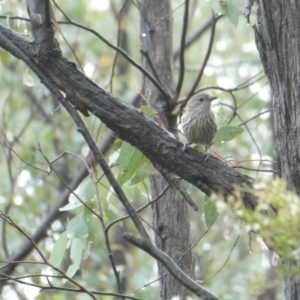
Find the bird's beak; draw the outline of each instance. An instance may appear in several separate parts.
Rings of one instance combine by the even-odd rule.
[[[218,98],[219,97],[210,97],[210,101],[212,101]]]

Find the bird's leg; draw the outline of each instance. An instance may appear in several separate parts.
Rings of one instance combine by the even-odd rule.
[[[211,145],[207,146],[206,144],[205,149],[206,157],[205,158],[203,163],[204,163],[209,159],[210,155],[210,154],[206,152],[209,150],[210,146]]]
[[[183,154],[186,150],[188,146],[192,144],[191,142],[184,144],[184,146],[182,148],[182,152]]]
[[[210,155],[211,154],[207,153],[203,163],[207,163],[205,162],[209,159]]]

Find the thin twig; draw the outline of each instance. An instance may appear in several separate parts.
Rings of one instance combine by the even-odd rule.
[[[121,22],[123,17],[122,15],[125,10],[128,0],[125,0],[122,6],[118,15],[116,16],[117,20],[118,27],[117,32],[117,47],[120,47],[121,43],[120,36],[121,38]],[[110,86],[110,91],[112,94],[113,90],[113,80],[115,73],[115,69],[118,56],[118,52],[116,51],[113,62],[111,70],[111,75],[107,86]]]
[[[225,16],[223,15],[218,15],[215,20],[215,21],[211,18],[206,21],[202,27],[197,30],[189,37],[186,40],[184,47],[185,50],[189,48],[195,42],[212,26],[213,22],[217,21],[221,18]],[[174,50],[173,55],[174,60],[175,60],[179,57],[181,49],[181,45],[176,49]]]
[[[90,149],[95,157],[96,160],[102,169],[111,185],[125,208],[130,216],[141,236],[145,240],[150,241],[149,237],[145,229],[138,216],[125,195],[106,162],[102,154],[99,150],[83,121],[81,119],[76,109],[62,96],[60,92],[56,87],[40,69],[34,64],[30,61],[30,66],[40,79],[47,87],[53,94],[56,98],[66,109],[78,127],[78,131],[82,134]]]
[[[114,45],[104,38],[104,37],[94,30],[73,21],[60,21],[59,24],[72,25],[85,30],[95,35],[96,36],[107,45],[119,53],[125,58],[135,67],[140,71],[153,83],[166,99],[169,99],[170,97],[165,90],[153,76],[145,69],[141,66],[132,58],[122,49]]]
[[[176,263],[179,264],[185,256],[187,254],[197,245],[200,241],[209,231],[215,222],[215,220],[206,230],[197,240],[189,249],[184,252],[180,258]],[[163,274],[158,278],[144,285],[140,288],[134,291],[134,294],[138,292],[139,290],[143,289],[148,286],[158,281],[163,277],[169,273],[167,272],[166,272]]]
[[[85,291],[80,289],[73,289],[64,287],[60,287],[54,286],[50,283],[48,287],[28,282],[29,281],[23,281],[18,278],[20,277],[12,277],[6,274],[0,272],[0,276],[2,276],[5,278],[0,278],[0,281],[9,280],[20,283],[21,284],[39,288],[42,290],[54,290],[59,291],[57,290],[64,291],[78,293],[85,293]],[[138,298],[131,296],[123,295],[116,293],[106,292],[90,291],[91,294],[98,295],[109,296],[120,297],[135,300],[140,300],[140,298]],[[46,275],[42,274],[40,275],[24,276],[20,278],[30,278],[39,276],[49,278],[47,277],[54,278],[66,278],[62,276],[58,276]]]
[[[106,228],[104,221],[102,208],[100,198],[99,191],[97,187],[97,182],[95,181],[93,181],[95,186],[96,193],[96,197],[98,201],[99,210],[100,210],[101,217],[99,220],[103,230],[104,234],[106,248],[108,252],[108,254],[113,271],[116,281],[118,289],[120,294],[123,294],[123,290],[122,285],[120,280],[120,276],[118,271],[116,265],[113,255],[113,253],[111,249],[110,242],[105,230]]]
[[[47,163],[48,163],[49,167],[64,184],[68,189],[70,193],[70,194],[74,195],[79,202],[95,216],[97,217],[97,219],[101,220],[102,217],[94,210],[89,207],[69,186],[62,176],[55,170],[52,165],[54,161],[55,161],[59,158],[57,158],[51,162],[49,160],[43,152],[40,145],[38,145],[39,147],[38,149]],[[80,158],[80,157],[73,153],[68,152],[64,152],[63,154],[58,157],[61,157],[66,153],[74,155],[82,161],[84,161],[84,160]],[[93,178],[92,174],[90,173],[89,173],[91,178]],[[88,168],[87,164],[86,167]]]
[[[139,248],[143,250],[164,265],[169,272],[183,285],[198,296],[206,300],[218,300],[218,298],[209,292],[193,280],[185,273],[179,268],[172,258],[165,253],[154,246],[149,242],[139,239],[128,233],[123,234],[124,239]]]
[[[163,191],[155,198],[151,201],[150,201],[146,204],[142,206],[136,210],[137,213],[143,210],[147,207],[149,206],[160,199],[163,196],[170,186],[171,185],[167,185]],[[127,219],[131,216],[127,215],[113,221],[109,224],[106,226],[105,231],[107,235],[109,230],[113,225],[114,225],[119,222]]]
[[[194,93],[194,92],[199,84],[200,81],[202,77],[204,70],[209,59],[210,55],[212,51],[212,47],[215,35],[215,31],[216,23],[217,20],[213,12],[212,21],[213,21],[211,29],[211,33],[208,47],[202,66],[195,81],[188,94],[185,101],[181,104],[181,110],[183,109],[190,98]]]
[[[48,261],[44,255],[38,247],[32,238],[20,227],[8,216],[4,214],[0,211],[0,218],[5,222],[6,222],[13,227],[31,242],[35,250],[36,250],[43,261],[43,262],[54,270],[60,273],[65,278],[87,294],[92,298],[92,299],[97,300],[94,295],[83,286],[63,272],[63,271],[56,267]]]
[[[241,166],[233,166],[233,168],[240,169],[242,169],[252,171],[262,172],[269,173],[275,173],[276,175],[277,171],[277,170],[270,169],[270,170],[261,169],[257,168],[259,169],[245,167]]]
[[[29,163],[24,159],[20,156],[19,156],[17,152],[11,148],[1,143],[0,144],[1,145],[5,148],[12,152],[13,153],[23,162],[28,166],[33,168],[34,169],[42,172],[48,174],[48,171],[46,170],[44,170],[33,165]]]
[[[244,121],[244,122],[239,124],[238,127],[240,127],[244,125],[258,117],[266,113],[272,112],[274,110],[271,109],[261,112],[247,120],[248,121]]]
[[[201,282],[202,283],[207,281],[214,277],[219,273],[222,271],[226,264],[229,260],[234,249],[235,248],[240,237],[241,236],[238,236],[234,244],[230,250],[229,254],[225,261],[219,270],[213,274],[213,275],[202,281],[197,280],[197,282]]]
[[[188,25],[189,9],[189,0],[186,0],[185,3],[185,8],[183,21],[183,25],[181,37],[179,64],[180,64],[179,76],[177,85],[176,90],[175,99],[177,102],[178,97],[179,97],[183,82],[184,78],[185,68],[185,63],[184,58],[185,48],[187,29]]]

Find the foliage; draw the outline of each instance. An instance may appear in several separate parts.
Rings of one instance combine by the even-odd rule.
[[[157,277],[155,263],[148,255],[125,243],[121,237],[123,232],[133,228],[130,221],[120,220],[106,231],[101,230],[101,220],[107,226],[126,214],[100,168],[85,158],[90,156],[87,146],[68,115],[25,65],[0,48],[1,66],[0,70],[1,152],[0,167],[3,173],[0,188],[0,210],[8,214],[28,234],[33,235],[52,210],[60,201],[82,168],[88,169],[90,177],[82,181],[60,208],[60,212],[51,226],[45,229],[45,239],[37,245],[51,264],[60,268],[76,280],[83,282],[88,289],[109,292],[117,290],[109,256],[114,255],[126,293],[144,299],[157,299],[159,292],[157,283],[144,287]],[[188,36],[198,30],[200,25],[211,17],[211,6],[218,12],[226,13],[229,18],[219,18],[213,50],[201,82],[201,87],[206,87],[220,100],[213,108],[220,129],[216,137],[216,147],[225,161],[234,160],[233,165],[245,168],[244,172],[252,176],[256,175],[264,180],[272,177],[266,173],[255,172],[264,164],[268,164],[274,155],[274,144],[263,141],[272,137],[268,107],[270,99],[269,90],[256,51],[251,27],[238,20],[238,13],[244,2],[235,0],[220,5],[220,1],[200,2],[191,13]],[[252,299],[261,292],[261,286],[257,287],[255,277],[276,289],[279,285],[279,275],[268,281],[268,275],[275,272],[271,260],[256,239],[249,250],[247,230],[226,211],[218,213],[212,201],[187,183],[182,183],[199,208],[198,212],[191,211],[191,236],[195,245],[193,252],[195,257],[196,277],[206,287],[223,299]],[[71,25],[60,24],[61,33],[56,35],[64,56],[76,63],[91,80],[129,103],[140,92],[141,73],[118,55],[114,67],[115,52],[88,31]],[[293,257],[288,256],[289,250],[296,248],[296,221],[298,214],[292,193],[283,192],[283,182],[275,181],[254,192],[262,202],[258,209],[262,211],[266,205],[271,204],[278,209],[278,218],[274,219],[233,206],[233,213],[252,229],[259,230],[261,235],[278,253],[292,260],[299,254],[292,251]],[[106,154],[106,158],[125,193],[135,208],[146,205],[151,199],[148,178],[156,172],[147,158],[129,144],[115,140]],[[115,13],[122,5],[113,1],[106,7],[101,7],[93,1],[57,1],[70,19],[94,29],[115,45],[117,44],[118,24]],[[186,71],[181,97],[187,94],[206,53],[209,35],[206,31],[195,43],[185,51]],[[15,283],[2,289],[1,299],[70,299],[70,294],[65,291],[50,292],[44,291],[39,295],[39,289]],[[139,31],[139,12],[133,4],[120,23],[128,35],[128,52],[136,61],[140,62]],[[1,248],[0,256],[3,261],[23,246],[25,239],[12,226],[6,226],[6,247]],[[90,117],[84,120],[95,140],[101,145],[109,134],[108,129],[97,119]],[[174,35],[174,50],[180,45],[183,9],[180,1],[173,1]],[[0,4],[0,15],[28,16],[23,2],[11,0]],[[48,267],[37,264],[22,264],[15,270],[14,275],[56,273]],[[0,22],[21,33],[30,33],[29,23],[19,19],[3,18]],[[148,231],[152,234],[152,213],[149,207],[140,212],[140,216],[149,227]],[[48,284],[45,277],[37,278],[28,278],[28,282],[44,285]],[[141,112],[153,118],[156,112],[148,106],[141,108]],[[55,278],[54,283],[61,287],[71,287],[70,283]],[[33,261],[41,259],[32,251],[26,260]],[[88,299],[84,294],[72,294],[72,299]],[[178,62],[175,58],[175,78],[179,75]],[[58,21],[63,19],[62,13],[55,9]],[[262,256],[270,263],[266,266],[262,262]],[[108,295],[100,299],[112,299]],[[241,237],[237,242],[237,232]],[[110,252],[106,242],[110,242]],[[290,204],[284,208],[285,201]],[[179,134],[180,141],[185,139]]]
[[[236,193],[239,201],[230,197],[229,202],[229,206],[226,207],[226,210],[241,220],[246,224],[249,231],[257,232],[261,236],[268,248],[278,254],[281,258],[295,262],[299,259],[299,223],[300,217],[299,198],[294,192],[288,191],[284,180],[276,178],[268,183],[264,182],[257,184],[255,189],[237,188]],[[243,192],[253,193],[257,197],[258,205],[255,211],[247,209],[241,204],[241,193]],[[223,208],[225,207],[221,204]]]

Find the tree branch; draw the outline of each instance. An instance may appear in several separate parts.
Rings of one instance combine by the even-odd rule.
[[[215,157],[211,157],[206,163],[203,163],[206,156],[192,149],[188,149],[185,153],[182,153],[182,144],[166,131],[162,129],[159,125],[142,114],[138,110],[102,89],[95,84],[76,69],[72,63],[68,62],[65,58],[56,56],[50,57],[42,62],[33,61],[34,53],[34,49],[33,45],[12,31],[0,25],[0,46],[22,60],[35,72],[42,69],[48,79],[55,85],[65,93],[71,97],[67,98],[83,106],[96,116],[122,139],[128,142],[137,148],[147,156],[158,170],[166,169],[168,172],[172,172],[178,176],[194,185],[209,195],[213,192],[217,193],[221,193],[226,196],[232,192],[235,186],[245,185],[252,186],[252,179],[229,167],[224,163]],[[254,208],[256,205],[256,199],[248,193],[243,193],[243,199],[247,208]],[[19,51],[14,51],[16,47]]]
[[[218,298],[214,296],[185,274],[172,259],[172,258],[154,246],[149,242],[141,240],[128,233],[124,233],[123,236],[125,240],[131,243],[137,247],[143,250],[163,264],[174,277],[187,288],[198,296],[205,300],[218,300]]]
[[[176,102],[179,97],[180,93],[183,84],[185,68],[185,64],[184,55],[185,51],[186,37],[188,25],[189,9],[189,0],[186,0],[185,5],[185,10],[184,15],[182,32],[181,39],[180,53],[179,60],[180,68],[178,81],[176,89],[176,97],[175,95],[176,100]]]

